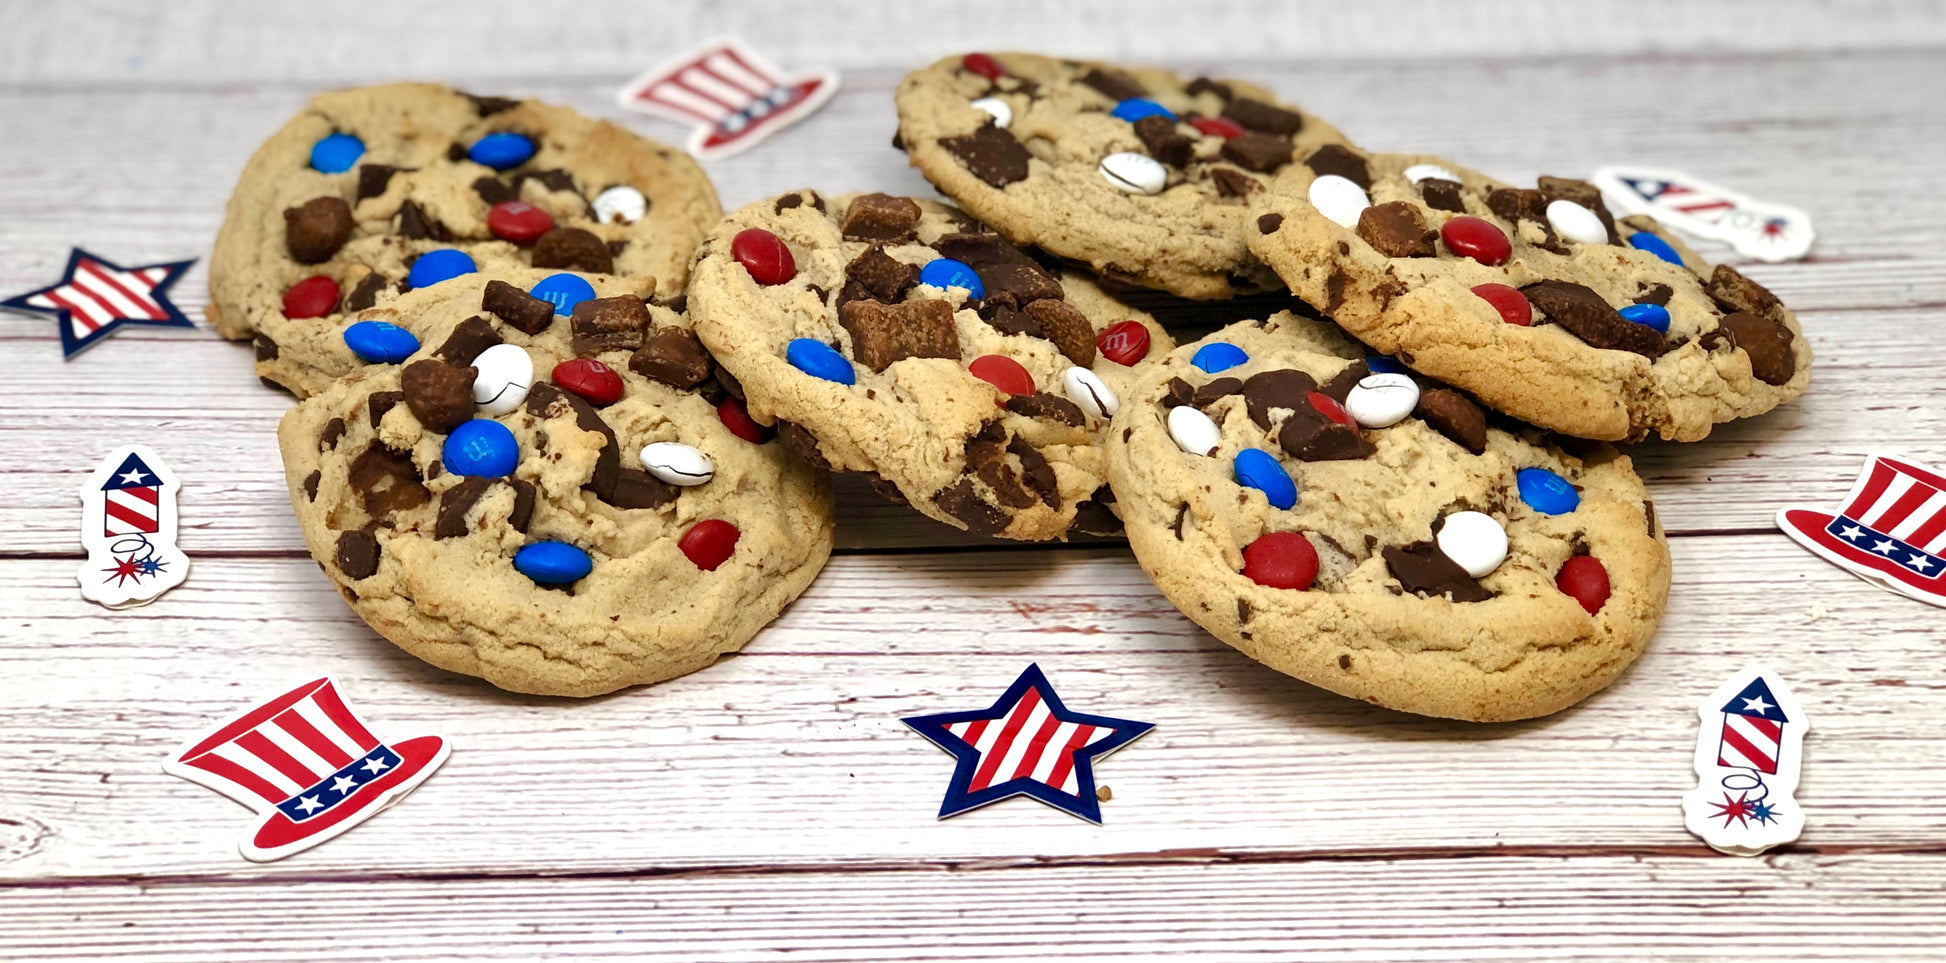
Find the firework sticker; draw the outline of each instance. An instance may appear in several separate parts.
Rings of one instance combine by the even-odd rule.
[[[381,741],[345,702],[334,681],[329,677],[312,680],[241,713],[204,735],[193,738],[163,763],[163,771],[210,788],[256,811],[260,818],[238,844],[242,856],[258,863],[280,859],[334,838],[395,804],[437,770],[450,755],[450,746],[441,736],[425,735],[392,742]]]
[[[722,38],[703,45],[643,73],[621,90],[617,99],[621,107],[695,125],[688,150],[699,159],[716,159],[738,153],[817,110],[837,91],[841,80],[835,71],[823,70],[787,76],[735,38]]]
[[[1591,179],[1618,208],[1628,214],[1646,214],[1667,225],[1703,237],[1730,243],[1742,255],[1769,262],[1781,262],[1805,257],[1815,237],[1809,216],[1800,209],[1756,200],[1742,194],[1704,182],[1679,171],[1631,166],[1609,166],[1598,169]]]
[[[81,539],[88,556],[77,572],[83,597],[113,609],[145,604],[185,580],[191,563],[176,546],[178,480],[156,453],[142,445],[125,445],[110,452],[79,489],[83,506]]]
[[[1791,538],[1818,555],[1874,585],[1933,605],[1946,606],[1946,475],[1902,456],[1869,454],[1843,507],[1835,513],[1808,506],[1788,506],[1778,511],[1776,524]]]
[[[1751,666],[1734,675],[1699,705],[1700,728],[1694,762],[1699,785],[1682,797],[1687,828],[1717,850],[1734,855],[1752,856],[1799,838],[1805,817],[1791,796],[1797,787],[1802,764],[1801,745],[1810,724],[1782,678],[1761,666]]]

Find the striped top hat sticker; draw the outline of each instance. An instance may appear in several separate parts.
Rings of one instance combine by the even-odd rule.
[[[688,148],[698,159],[715,159],[738,153],[817,110],[838,90],[840,79],[836,71],[826,70],[786,75],[735,38],[721,38],[704,44],[638,76],[619,92],[618,101],[623,108],[656,115],[695,126]]]

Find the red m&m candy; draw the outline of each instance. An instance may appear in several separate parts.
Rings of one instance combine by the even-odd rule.
[[[980,75],[990,80],[995,80],[1007,74],[1005,70],[994,58],[987,54],[975,52],[967,54],[962,58],[962,66],[967,70]]]
[[[1125,366],[1132,366],[1148,354],[1151,339],[1148,330],[1139,322],[1132,320],[1123,320],[1103,329],[1097,336],[1097,348],[1102,355],[1115,363]]]
[[[1512,251],[1509,239],[1499,228],[1484,219],[1468,216],[1458,216],[1449,220],[1442,226],[1440,234],[1447,248],[1453,252],[1490,266],[1502,265],[1510,259]]]
[[[1592,556],[1582,555],[1570,558],[1557,575],[1557,588],[1577,601],[1590,614],[1598,613],[1610,596],[1611,590],[1609,578],[1604,566]]]
[[[1240,136],[1245,132],[1240,124],[1226,117],[1203,117],[1199,116],[1191,119],[1191,124],[1200,132],[1206,135],[1217,136],[1227,139]]]
[[[595,359],[574,359],[560,362],[551,372],[551,380],[561,388],[583,398],[598,407],[613,404],[621,398],[624,388],[622,379],[612,368]]]
[[[968,369],[976,377],[991,384],[1005,395],[1014,396],[1032,395],[1036,392],[1032,376],[1017,362],[1010,358],[997,355],[985,355],[969,363]]]
[[[1292,532],[1277,532],[1261,536],[1243,550],[1244,567],[1242,573],[1257,583],[1275,588],[1307,590],[1313,585],[1320,564],[1315,549],[1303,535]]]
[[[327,316],[337,310],[340,294],[340,287],[334,279],[323,275],[316,275],[298,282],[286,291],[283,300],[283,313],[288,318],[310,318]]]
[[[1531,305],[1525,296],[1517,289],[1505,284],[1495,283],[1484,283],[1471,288],[1472,292],[1490,304],[1507,323],[1530,327],[1533,314]]]
[[[734,238],[731,245],[731,254],[759,284],[769,285],[783,284],[796,276],[794,259],[787,245],[773,233],[759,228],[741,230]]]
[[[1356,427],[1356,422],[1337,401],[1319,391],[1308,392],[1307,399],[1312,407],[1329,419],[1347,427]]]
[[[767,441],[771,434],[770,430],[754,421],[750,415],[744,402],[734,396],[726,396],[723,401],[717,408],[718,419],[734,434],[746,441],[756,444],[761,444]]]
[[[554,221],[546,212],[532,205],[516,200],[507,200],[499,203],[490,208],[486,217],[488,229],[497,237],[522,246],[531,245],[554,228]]]
[[[715,518],[697,523],[679,539],[678,547],[691,562],[704,571],[714,571],[730,557],[740,536],[737,526]]]

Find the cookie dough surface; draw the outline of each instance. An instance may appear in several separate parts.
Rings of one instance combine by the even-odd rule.
[[[827,481],[774,439],[755,444],[734,433],[717,408],[726,396],[680,314],[623,295],[607,302],[602,330],[561,317],[531,335],[482,307],[488,278],[474,276],[404,295],[392,307],[423,339],[423,348],[403,365],[377,364],[357,369],[290,411],[278,432],[292,501],[312,554],[360,617],[393,643],[429,663],[523,693],[588,696],[683,675],[743,646],[809,584],[830,554],[833,523]],[[508,428],[519,449],[516,466],[500,478],[461,477],[444,463],[454,422],[487,418]],[[471,392],[482,353],[497,344],[518,345],[533,363],[534,384],[517,407],[496,416],[474,408]],[[567,543],[592,558],[592,570],[566,587],[543,586],[515,568],[514,558],[524,547],[549,540]],[[688,445],[709,457],[714,475],[702,484],[678,488],[645,472],[640,452],[655,441]],[[605,406],[563,389],[551,380],[557,364],[579,357],[606,363],[621,397]],[[726,559],[707,571],[681,547],[700,523],[734,525],[737,537]]]
[[[896,92],[900,142],[922,174],[963,208],[1015,241],[1089,264],[1106,277],[1202,300],[1281,286],[1246,250],[1246,201],[1274,171],[1345,139],[1332,125],[1285,104],[1265,89],[1239,81],[1187,80],[1166,71],[1053,59],[1033,54],[1003,53],[990,58],[1005,74],[993,80],[967,66],[970,57],[952,56],[906,76]],[[1130,193],[1103,175],[1103,159],[1123,152],[1157,160],[1166,178],[1157,194]],[[1132,122],[1112,115],[1119,102],[1129,98],[1154,101],[1176,117]],[[1004,127],[973,102],[989,98],[1002,103],[1011,120]],[[1234,134],[1205,133],[1194,123],[1198,118]]]
[[[833,469],[878,475],[875,488],[933,518],[977,534],[1028,540],[1061,538],[1072,528],[1096,534],[1116,530],[1101,462],[1100,436],[1107,420],[1083,410],[1067,384],[1071,368],[1092,374],[1111,398],[1125,392],[1136,369],[1110,359],[1098,344],[1102,330],[1132,320],[1150,343],[1136,367],[1173,346],[1154,320],[1115,301],[1087,279],[1044,267],[951,207],[879,194],[829,199],[801,190],[730,213],[699,252],[687,301],[700,337],[744,390],[753,417],[780,426],[808,457]],[[738,235],[753,228],[778,237],[794,258],[795,274],[783,283],[762,284],[732,252]],[[970,300],[967,289],[919,283],[919,270],[949,252],[972,262],[983,280],[984,300]],[[847,385],[799,370],[786,356],[798,338],[836,349],[835,363],[855,380]],[[1009,396],[972,373],[970,364],[989,355],[1020,366],[1035,393]]]
[[[609,123],[537,101],[477,97],[434,84],[395,84],[323,93],[261,146],[244,167],[211,256],[209,318],[223,337],[242,340],[283,317],[285,293],[297,282],[320,274],[337,282],[341,296],[319,322],[328,323],[402,290],[412,259],[434,249],[464,250],[485,268],[490,261],[651,278],[666,295],[681,292],[689,256],[721,212],[713,187],[690,156]],[[518,244],[497,237],[486,223],[490,207],[508,200],[526,202],[551,217],[556,233]],[[468,159],[466,151],[483,137],[503,131],[529,136],[538,150],[524,163],[501,171]],[[334,133],[351,134],[364,143],[356,164],[342,173],[322,173],[310,163],[314,144]],[[630,223],[623,212],[603,221],[591,202],[612,187],[634,188],[646,202],[646,211]]]
[[[1360,154],[1369,207],[1336,209],[1351,226],[1335,221],[1313,203],[1312,185],[1324,172],[1293,163],[1252,201],[1250,247],[1302,298],[1377,350],[1397,355],[1415,370],[1469,391],[1495,410],[1565,434],[1600,440],[1638,440],[1652,433],[1679,442],[1702,439],[1718,423],[1759,414],[1803,394],[1810,377],[1811,353],[1794,315],[1766,290],[1727,266],[1710,267],[1646,218],[1611,219],[1591,184],[1544,177],[1539,190],[1516,189],[1433,156]],[[1463,217],[1482,220],[1509,242],[1512,254],[1498,266],[1456,252],[1443,233],[1448,222]],[[1517,289],[1530,303],[1530,325],[1510,323],[1473,289],[1489,282]],[[1667,334],[1626,319],[1618,312],[1658,304],[1668,312]],[[1581,241],[1558,229],[1547,212],[1563,201],[1589,230]],[[1642,231],[1661,239],[1684,261],[1679,266],[1629,241]],[[1458,179],[1408,177],[1414,165],[1433,165]]]
[[[1573,704],[1608,684],[1640,653],[1662,617],[1669,585],[1669,555],[1646,492],[1626,457],[1601,444],[1579,457],[1544,442],[1545,433],[1512,434],[1470,419],[1458,395],[1425,380],[1415,413],[1388,427],[1347,429],[1300,408],[1311,389],[1337,399],[1367,373],[1361,350],[1328,325],[1282,313],[1261,324],[1248,321],[1176,350],[1144,373],[1112,425],[1107,448],[1109,469],[1132,549],[1165,596],[1202,627],[1261,663],[1328,690],[1406,712],[1475,721],[1499,721],[1545,715]],[[1460,510],[1487,513],[1505,530],[1507,558],[1483,577],[1471,578],[1436,549],[1436,530]],[[1244,575],[1244,550],[1266,534],[1298,532],[1314,547],[1320,565],[1310,589],[1273,588]],[[1246,447],[1268,451],[1296,483],[1297,499],[1289,510],[1272,507],[1263,491],[1238,484],[1231,465]],[[1579,505],[1561,514],[1541,514],[1519,496],[1515,474],[1523,468],[1549,468],[1578,489]],[[1576,555],[1590,555],[1604,568],[1613,591],[1594,615],[1557,586],[1557,573]],[[1172,440],[1168,416],[1181,403],[1197,407],[1221,428],[1214,455],[1191,454]],[[1224,341],[1248,354],[1247,362],[1211,375],[1189,364],[1200,347]]]

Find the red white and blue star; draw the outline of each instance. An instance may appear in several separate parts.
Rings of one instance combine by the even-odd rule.
[[[938,815],[942,819],[1022,794],[1094,823],[1102,822],[1092,763],[1148,732],[1154,724],[1074,712],[1063,704],[1038,666],[1031,664],[990,708],[903,718],[905,724],[959,760]]]
[[[74,247],[61,279],[57,283],[0,301],[0,307],[56,317],[65,357],[70,358],[125,325],[192,327],[193,323],[168,299],[168,289],[186,272],[195,259],[133,267],[123,267]]]

